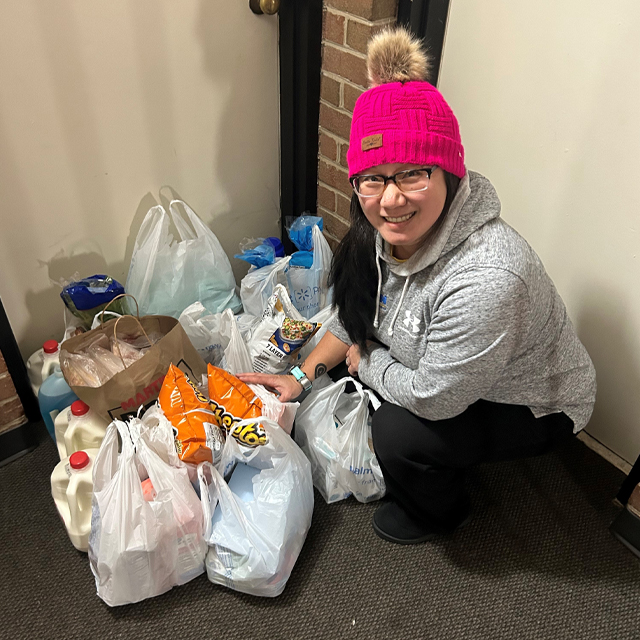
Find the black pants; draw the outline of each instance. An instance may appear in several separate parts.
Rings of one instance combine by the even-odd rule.
[[[461,414],[451,419],[433,421],[418,417],[402,407],[386,402],[373,414],[372,433],[374,447],[386,484],[388,496],[401,505],[408,514],[418,521],[438,524],[444,527],[454,526],[459,523],[460,515],[468,509],[468,499],[465,489],[466,470],[481,463],[510,460],[539,455],[547,452],[573,435],[573,422],[563,413],[556,413],[536,419],[527,407],[478,400]]]
[[[563,413],[555,413],[536,419],[528,407],[479,400],[454,418],[436,421],[421,418],[399,406],[385,401],[372,416],[372,436],[375,452],[386,483],[387,495],[403,507],[406,512],[419,522],[436,523],[446,528],[459,524],[459,515],[468,509],[469,500],[465,488],[467,470],[481,463],[512,460],[540,455],[550,451],[573,436],[573,421]],[[328,372],[334,381],[350,375],[344,361]],[[352,393],[355,389],[347,384],[346,391]]]

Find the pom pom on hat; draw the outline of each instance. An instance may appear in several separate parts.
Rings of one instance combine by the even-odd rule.
[[[431,68],[430,60],[422,47],[421,41],[402,28],[386,28],[371,38],[367,48],[367,68],[370,87],[374,87],[386,83],[416,81],[428,81]]]
[[[430,70],[429,58],[422,48],[421,42],[401,26],[379,32],[370,41],[367,53],[367,66],[371,87],[358,98],[354,107],[347,158],[350,177],[376,166],[393,163],[435,165],[461,178],[465,175],[464,153],[456,117],[440,92],[426,80]]]

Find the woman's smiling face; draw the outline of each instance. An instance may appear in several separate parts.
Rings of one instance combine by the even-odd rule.
[[[402,192],[393,181],[388,181],[381,196],[367,197],[358,196],[363,211],[369,222],[394,249],[394,257],[405,260],[414,254],[423,243],[442,213],[446,201],[447,190],[443,170],[437,169],[432,173],[427,190],[415,192]],[[391,176],[401,171],[424,168],[424,166],[404,163],[395,163],[375,166],[362,173],[364,175],[376,174]]]

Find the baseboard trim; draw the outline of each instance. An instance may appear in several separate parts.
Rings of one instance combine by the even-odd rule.
[[[612,464],[621,471],[627,475],[628,475],[632,467],[633,466],[620,457],[600,442],[591,436],[583,430],[578,433],[577,438],[583,442],[588,447]]]

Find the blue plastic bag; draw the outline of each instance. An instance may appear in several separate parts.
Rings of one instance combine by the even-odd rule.
[[[245,261],[258,268],[273,264],[275,261],[276,254],[274,246],[261,237],[256,240],[246,240],[239,245],[242,253],[233,255],[236,258]]]
[[[301,251],[313,251],[313,245],[312,231],[314,226],[318,226],[321,232],[323,229],[323,221],[322,217],[306,215],[302,215],[294,219],[288,230],[289,237],[295,246]]]

